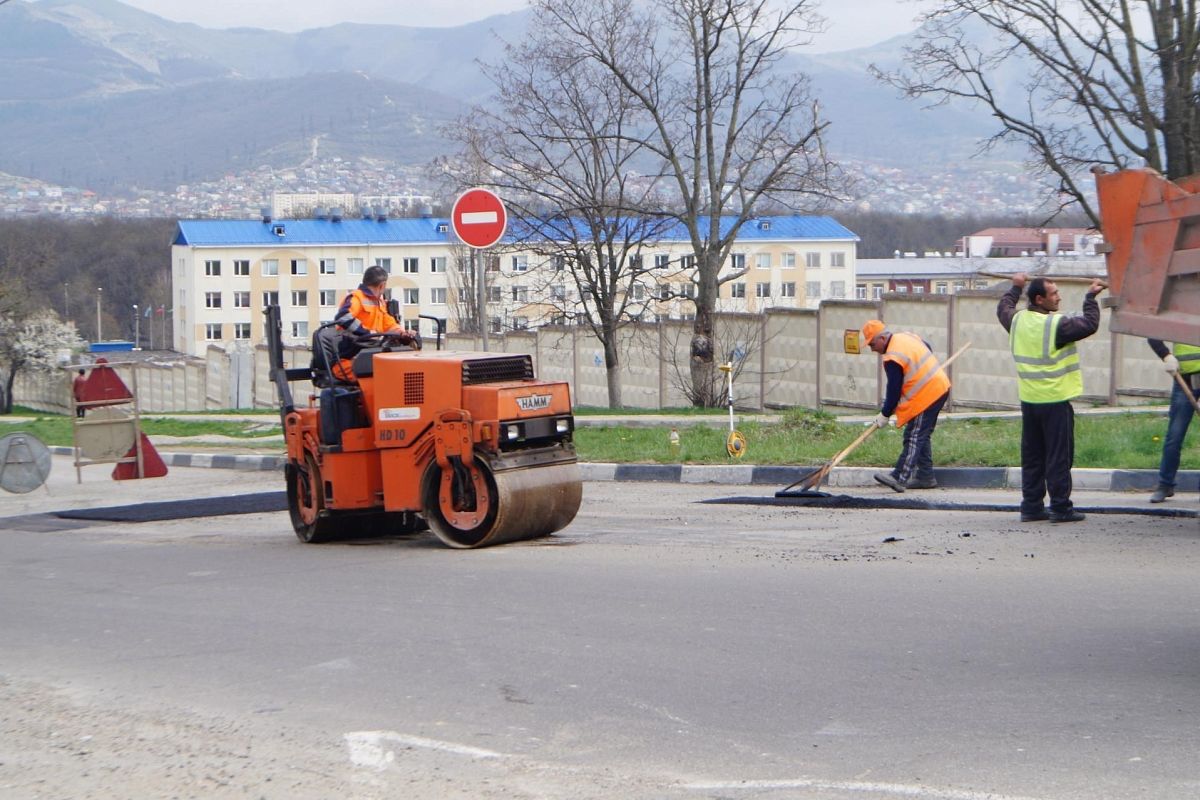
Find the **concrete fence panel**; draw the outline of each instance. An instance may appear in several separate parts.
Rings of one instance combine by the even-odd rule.
[[[869,350],[857,355],[846,354],[844,343],[847,331],[858,331],[867,320],[879,317],[879,309],[873,301],[825,301],[820,305],[819,359],[819,395],[820,403],[855,408],[872,408],[878,405],[880,394],[879,383],[881,372],[878,357]]]
[[[817,310],[772,309],[766,315],[763,349],[763,406],[770,408],[794,407],[818,408],[819,404],[817,388],[819,319]]]

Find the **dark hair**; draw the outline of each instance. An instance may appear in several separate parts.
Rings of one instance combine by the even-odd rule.
[[[1031,279],[1027,286],[1026,292],[1028,301],[1030,305],[1035,305],[1035,297],[1047,297],[1046,282],[1044,278],[1038,277]]]
[[[363,276],[363,284],[366,286],[374,286],[387,281],[388,277],[388,273],[381,265],[373,265],[365,270]]]
[[[85,374],[85,370],[81,368],[78,371],[79,376],[80,375],[84,375]]]

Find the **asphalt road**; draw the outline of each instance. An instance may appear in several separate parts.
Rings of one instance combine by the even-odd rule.
[[[1200,527],[1197,520],[1105,515],[1075,525],[1019,524],[1014,515],[982,512],[843,511],[704,504],[702,499],[771,492],[757,487],[587,483],[580,517],[549,540],[467,552],[447,550],[429,535],[318,546],[300,545],[283,512],[139,524],[75,523],[61,530],[3,530],[0,543],[0,797],[524,798],[938,798],[944,800],[1191,798],[1200,795]],[[218,479],[245,492],[272,488],[279,476],[253,473]],[[205,493],[180,482],[179,497]]]

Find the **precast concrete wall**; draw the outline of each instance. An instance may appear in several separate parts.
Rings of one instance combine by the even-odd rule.
[[[1007,335],[995,316],[999,290],[964,290],[952,295],[887,294],[879,301],[827,300],[816,310],[772,309],[760,315],[716,314],[714,322],[714,363],[734,360],[736,405],[743,409],[802,407],[876,408],[881,400],[882,371],[879,357],[869,351],[857,356],[844,353],[846,331],[858,331],[867,319],[881,318],[891,331],[909,330],[923,337],[943,359],[968,342],[972,345],[951,367],[952,402],[957,409],[1010,409],[1018,407],[1017,383]],[[249,351],[235,353],[210,347],[204,359],[142,361],[117,368],[129,385],[136,370],[139,406],[146,413],[208,410],[235,407],[277,407],[267,347],[260,345]],[[650,409],[689,406],[691,321],[629,324],[618,336],[623,406]],[[1165,402],[1173,383],[1143,339],[1109,333],[1109,310],[1102,308],[1101,329],[1078,344],[1085,386],[1084,401],[1124,405]],[[590,330],[583,327],[550,327],[489,337],[490,352],[531,354],[540,379],[569,382],[576,405],[607,407],[609,400],[603,349]],[[42,372],[22,371],[14,384],[14,403],[50,413],[69,414],[72,368]],[[1087,280],[1060,279],[1061,312],[1079,314]],[[285,367],[306,368],[312,359],[308,347],[284,347]],[[473,336],[450,334],[445,339],[446,349],[480,352],[482,343]],[[310,382],[291,383],[295,403],[305,405],[313,391]],[[714,370],[714,386],[719,396],[724,375]]]

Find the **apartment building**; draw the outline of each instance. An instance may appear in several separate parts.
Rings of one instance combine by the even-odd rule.
[[[306,344],[317,325],[331,319],[345,294],[359,285],[364,268],[378,263],[390,271],[389,290],[400,303],[404,325],[431,336],[433,323],[419,321],[419,314],[447,319],[449,330],[457,330],[474,302],[474,283],[469,279],[470,251],[456,240],[445,218],[392,219],[382,215],[348,218],[332,215],[320,219],[180,220],[172,249],[173,348],[199,356],[211,345],[224,347],[234,342],[260,343],[265,340],[262,309],[267,304],[280,305],[285,342]],[[829,217],[766,216],[744,224],[721,276],[739,276],[720,286],[718,311],[757,311],[770,307],[815,307],[822,298],[847,297],[855,285],[856,235]],[[585,309],[563,256],[541,256],[510,241],[480,255],[486,268],[485,288],[489,329],[495,333],[567,322]],[[689,318],[694,312],[694,255],[681,228],[667,232],[635,255],[646,267],[633,287],[635,315],[646,321]]]

